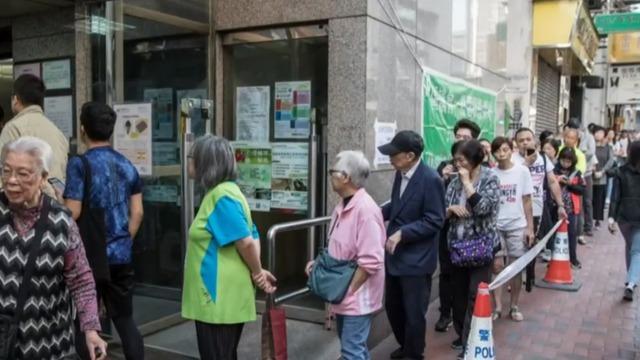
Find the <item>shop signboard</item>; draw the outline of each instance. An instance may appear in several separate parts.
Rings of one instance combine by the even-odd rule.
[[[609,63],[636,63],[640,62],[640,32],[634,32],[630,33],[615,33],[608,36],[608,45]]]
[[[305,139],[309,138],[310,132],[311,100],[311,81],[295,81],[291,82],[275,82],[274,127],[274,139]]]
[[[304,211],[308,209],[309,143],[272,143],[272,165],[271,188],[271,208]]]
[[[572,34],[571,42],[573,51],[588,72],[592,70],[594,60],[599,45],[599,41],[597,33],[593,25],[589,14],[584,6],[580,6],[578,10],[579,12]]]
[[[252,211],[269,211],[271,206],[272,158],[272,151],[270,143],[259,144],[251,142],[232,142],[238,171],[238,176],[237,183],[245,196]]]
[[[621,32],[629,32],[640,31],[640,13],[634,12],[626,12],[624,13],[596,14],[594,18],[594,22],[598,33],[602,35]]]
[[[152,114],[152,103],[127,103],[125,104],[114,104],[113,108],[117,115],[117,118],[114,131],[114,149],[121,153],[131,161],[138,171],[141,176],[152,176],[152,128],[151,124]]]
[[[270,86],[252,86],[248,87],[236,87],[236,94],[235,120],[236,126],[236,140],[241,141],[247,141],[268,142],[269,138],[270,91]]]
[[[450,149],[453,143],[453,128],[459,119],[465,118],[475,121],[482,130],[481,137],[493,139],[497,122],[496,101],[496,93],[474,85],[459,79],[455,79],[425,67],[423,75],[423,135],[425,142],[424,160],[431,166],[435,167],[442,161],[450,158]]]
[[[607,91],[607,104],[613,105],[616,104],[640,104],[640,65],[611,65],[608,70]]]

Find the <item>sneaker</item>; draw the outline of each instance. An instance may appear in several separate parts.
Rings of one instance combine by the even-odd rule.
[[[457,350],[458,351],[463,350],[463,347],[462,339],[460,338],[459,338],[452,342],[451,347],[453,350]],[[463,351],[463,355],[464,355],[464,351]]]
[[[438,321],[435,326],[435,331],[438,332],[447,332],[452,325],[452,319],[449,317],[442,315],[441,315]]]
[[[632,287],[626,287],[624,291],[623,299],[630,302],[633,301],[633,297],[634,291]]]
[[[581,262],[577,261],[573,262],[572,261],[572,265],[571,263],[573,269],[578,270],[578,269],[582,269],[582,267]]]
[[[587,243],[587,242],[584,237],[585,236],[579,236],[578,239],[578,243],[582,245],[586,245]]]
[[[595,226],[596,230],[599,230],[600,226],[601,226],[601,222],[598,220],[596,221],[595,222]]]
[[[517,306],[513,306],[510,311],[510,316],[513,321],[519,322],[523,321],[523,314],[519,311]]]

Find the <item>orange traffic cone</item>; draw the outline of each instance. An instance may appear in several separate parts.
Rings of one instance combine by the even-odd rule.
[[[554,242],[554,248],[552,258],[548,265],[547,272],[543,280],[536,282],[536,286],[546,288],[569,291],[578,291],[582,284],[575,280],[572,274],[569,252],[568,227],[568,223],[565,219],[561,224],[556,234]]]
[[[469,336],[467,340],[467,345],[464,360],[473,359],[495,359],[495,353],[492,328],[492,308],[488,285],[483,282],[478,285],[478,291],[475,302],[473,316],[471,322]]]

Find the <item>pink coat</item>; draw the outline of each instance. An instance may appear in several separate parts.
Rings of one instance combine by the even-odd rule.
[[[344,315],[366,315],[379,310],[382,306],[385,273],[384,268],[384,247],[386,239],[386,234],[381,209],[364,189],[359,189],[345,207],[342,200],[334,209],[330,226],[329,245],[328,249],[331,256],[338,259],[348,260],[355,259],[359,267],[368,273],[369,277],[355,293],[349,291],[341,304],[331,306],[334,313]]]

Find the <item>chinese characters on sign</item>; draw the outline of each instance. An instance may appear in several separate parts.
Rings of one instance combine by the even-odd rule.
[[[271,198],[272,152],[270,144],[256,144],[245,142],[233,142],[232,145],[234,150],[238,173],[238,178],[237,183],[246,198],[251,210],[258,211],[269,211]]]
[[[275,122],[274,135],[274,139],[305,139],[309,137],[310,131],[311,101],[311,81],[297,81],[293,82],[275,82],[275,105],[274,124]]]
[[[269,119],[270,97],[270,90],[269,86],[255,86],[253,87],[238,87],[236,90],[236,112],[235,116],[236,124],[236,139],[240,141],[247,141],[268,142],[269,138]]]

